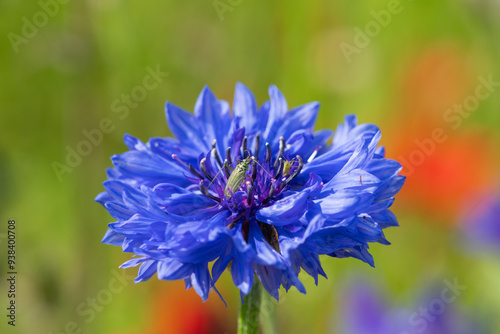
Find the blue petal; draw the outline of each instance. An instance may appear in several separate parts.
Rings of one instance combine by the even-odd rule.
[[[365,212],[368,206],[372,203],[373,198],[372,194],[352,192],[340,191],[321,199],[313,201],[320,205],[322,213],[330,218],[343,219],[355,214]]]
[[[230,141],[231,153],[231,158],[234,166],[236,165],[237,161],[240,157],[240,150],[245,134],[245,128],[240,128],[233,133],[232,138]]]
[[[169,127],[173,134],[177,138],[185,145],[200,149],[201,151],[205,151],[209,149],[208,143],[203,137],[200,124],[192,114],[168,102],[167,101],[165,108],[166,116]]]
[[[255,254],[255,250],[245,241],[241,232],[241,225],[240,225],[230,230],[235,232],[232,236],[231,241],[221,253],[220,257],[214,264],[212,268],[212,272],[213,280],[217,280],[230,262],[235,258],[245,258],[249,261],[254,258]]]
[[[256,252],[255,262],[265,265],[279,267],[280,269],[284,269],[283,258],[267,241],[262,233],[262,232],[256,221],[251,221],[249,228],[249,240],[248,242]]]
[[[308,130],[298,130],[292,133],[288,139],[285,136],[287,147],[286,153],[287,152],[291,158],[299,154],[306,162],[316,149],[319,152],[315,155],[322,154],[326,149],[326,144],[327,140],[331,137],[333,131],[327,130],[322,130],[312,133]]]
[[[158,268],[158,278],[165,280],[173,280],[184,279],[190,276],[193,271],[193,264],[188,264],[182,263],[176,260],[171,258],[164,259],[166,260],[159,261]]]
[[[106,172],[108,179],[119,179],[121,176],[121,174],[117,169],[113,168],[106,168]]]
[[[138,274],[138,275],[134,280],[135,283],[137,283],[148,280],[150,278],[157,272],[157,269],[158,261],[154,260],[148,260],[143,263],[139,269]]]
[[[370,242],[375,242],[382,236],[382,231],[378,224],[369,216],[363,216],[357,219],[357,229],[361,237]]]
[[[380,159],[385,157],[385,148],[384,146],[380,146],[376,149],[374,157],[376,159]]]
[[[166,183],[160,183],[153,188],[151,192],[151,197],[170,214],[181,215],[192,215],[194,211],[207,208],[216,204],[214,200],[208,198],[200,194],[194,193],[172,184]]]
[[[311,162],[305,165],[303,171],[299,176],[299,180],[305,178],[301,175],[305,173],[313,172],[319,175],[326,181],[330,180],[334,175],[344,168],[343,172],[358,168],[363,168],[366,163],[374,156],[376,150],[376,146],[380,138],[379,128],[374,125],[366,124],[357,126],[355,116],[346,116],[346,124],[340,124],[334,136],[332,144],[328,150],[317,157]]]
[[[367,164],[366,169],[372,174],[376,176],[380,179],[385,179],[393,176],[397,174],[402,169],[402,165],[398,162],[394,160],[386,159],[374,159]]]
[[[241,256],[235,256],[232,263],[231,270],[232,278],[234,283],[240,290],[240,291],[246,295],[249,293],[251,288],[253,284],[254,273],[253,269],[250,264],[245,257],[240,255]]]
[[[323,276],[323,277],[327,278],[325,273],[321,266],[321,264],[318,255],[309,251],[305,247],[301,247],[296,250],[293,250],[290,255],[292,260],[299,268],[303,268],[307,273],[315,279],[315,284],[318,285],[318,274]]]
[[[225,270],[230,262],[231,262],[233,258],[232,253],[232,243],[229,243],[226,247],[221,253],[220,257],[215,261],[212,267],[212,279],[214,283],[216,282]]]
[[[369,264],[370,266],[374,267],[374,260],[372,256],[368,251],[366,247],[360,247],[362,246],[358,247],[348,248],[334,252],[328,255],[339,258],[344,258],[351,257],[356,258],[364,262]]]
[[[101,241],[101,242],[106,244],[118,246],[122,245],[123,241],[125,237],[123,235],[119,234],[113,230],[112,229],[108,229]]]
[[[132,187],[122,181],[114,180],[108,180],[103,182],[103,185],[109,195],[111,195],[114,200],[117,201],[115,200],[121,201],[122,199],[123,193],[125,189],[129,190],[130,191],[135,191]]]
[[[115,155],[111,158],[116,168],[122,173],[133,178],[168,180],[172,183],[177,182],[181,184],[186,184],[185,178],[183,175],[183,170],[176,164],[162,158],[157,155],[153,155],[143,151],[129,151],[119,155]]]
[[[354,140],[361,140],[373,137],[379,129],[376,125],[371,124],[367,124],[357,125],[357,119],[355,115],[347,115],[344,120],[345,124],[339,124],[335,133],[332,143],[332,149],[348,143]]]
[[[260,129],[263,131],[266,129],[268,122],[270,112],[271,104],[269,101],[265,101],[259,109],[258,114],[258,129]],[[263,138],[266,139],[265,135]]]
[[[313,131],[320,105],[318,102],[312,102],[307,104],[291,109],[286,115],[283,122],[278,131],[279,134],[285,138],[287,138],[293,133],[298,130],[304,129],[305,130]]]
[[[127,261],[123,263],[120,267],[120,268],[124,269],[137,266],[138,265],[144,262],[149,259],[146,257],[137,257],[139,258],[134,258]]]
[[[290,194],[277,201],[272,205],[256,211],[255,215],[258,220],[276,226],[284,226],[289,224],[298,223],[300,219],[309,207],[313,205],[311,198],[314,198],[321,190],[323,186],[320,177],[313,173],[311,173],[308,180],[301,191],[295,193],[291,191],[285,194]]]
[[[202,300],[205,301],[207,300],[209,292],[211,285],[211,280],[210,275],[207,264],[199,264],[194,266],[194,271],[191,275],[191,283],[193,287],[200,297],[202,297]]]
[[[285,137],[287,146],[287,151],[289,156],[293,157],[299,155],[305,157],[309,156],[315,150],[315,145],[312,144],[314,136],[310,131],[301,129],[296,131],[289,136]]]
[[[185,145],[176,139],[172,138],[151,138],[148,143],[152,152],[161,156],[165,159],[170,159],[174,153],[183,161],[187,164],[196,164],[196,160],[200,152],[199,147],[194,148],[188,145]]]
[[[103,192],[96,196],[96,197],[94,200],[98,203],[99,203],[104,206],[106,202],[112,201],[114,199],[113,196],[112,196],[106,192]]]
[[[366,191],[373,192],[380,183],[379,179],[373,175],[361,169],[355,169],[343,174],[338,174],[325,184],[321,192],[333,191],[337,191],[345,189],[355,190],[360,191]]]
[[[366,207],[366,212],[370,213],[370,214],[382,211],[389,208],[393,203],[395,199],[392,197],[390,198],[373,204],[367,208]]]
[[[298,222],[300,217],[302,216],[307,209],[308,203],[309,192],[299,192],[286,197],[276,202],[271,206],[260,209],[255,213],[256,217],[259,221],[278,226],[282,226]]]
[[[289,266],[288,265],[287,269],[282,271],[281,282],[281,283],[287,292],[292,286],[296,287],[298,291],[305,294],[306,290],[304,286],[300,280],[298,278],[297,273],[293,271],[293,269]]]
[[[300,174],[297,178],[302,181],[304,181],[310,173],[314,173],[318,175],[327,183],[333,176],[339,172],[349,159],[349,154],[345,152],[340,152],[330,151],[312,160],[312,162],[306,164]]]
[[[253,93],[245,86],[241,83],[237,83],[236,86],[233,105],[233,110],[234,116],[240,118],[240,126],[246,129],[247,134],[252,134],[254,129],[256,126],[258,121],[257,106]]]
[[[165,217],[165,212],[155,206],[151,206],[148,199],[142,196],[138,196],[128,190],[124,190],[123,195],[123,202],[129,209],[134,212],[143,215],[144,217],[148,217],[155,218],[161,220]]]
[[[396,216],[389,210],[387,209],[376,213],[371,213],[372,218],[378,223],[381,228],[399,226]]]
[[[404,184],[407,177],[403,176],[395,176],[395,177],[389,180],[385,181],[383,185],[381,186],[380,191],[376,192],[375,202],[376,201],[381,201],[391,197],[398,193]]]
[[[266,266],[254,263],[252,266],[254,269],[255,273],[269,294],[278,301],[279,299],[279,295],[278,290],[281,284],[281,271],[271,266]]]
[[[337,228],[330,227],[328,228],[324,228],[316,232],[309,236],[303,246],[310,251],[319,255],[324,254],[329,254],[336,251],[357,246],[364,244],[365,243],[347,236],[340,233],[342,231]]]
[[[106,202],[105,207],[113,218],[117,219],[118,220],[127,220],[134,215],[134,212],[130,210],[127,206],[121,203],[113,202]]]
[[[142,245],[143,243],[147,238],[140,238],[137,237],[133,238],[125,238],[122,244],[122,248],[123,252],[135,252],[135,248],[136,249]]]
[[[171,255],[180,261],[184,262],[195,263],[201,263],[210,262],[214,260],[220,256],[221,250],[225,248],[229,241],[229,237],[219,233],[220,237],[210,242],[200,240],[187,236],[183,239],[184,247],[177,249],[171,251]]]
[[[109,224],[110,228],[124,236],[130,238],[138,238],[142,237],[145,238],[149,237],[151,233],[150,234],[149,227],[151,222],[133,222],[128,221],[126,222],[113,223]]]
[[[147,150],[147,147],[138,139],[128,134],[125,134],[124,137],[124,141],[127,147],[131,150]]]
[[[269,89],[270,103],[269,116],[266,127],[264,133],[264,138],[270,143],[276,142],[279,137],[277,137],[277,131],[281,125],[282,120],[286,113],[288,109],[287,103],[285,98],[275,85],[271,85]]]
[[[195,112],[196,122],[200,124],[204,131],[204,141],[211,145],[213,140],[217,140],[217,148],[220,154],[224,153],[227,145],[226,139],[231,122],[228,108],[223,108],[217,99],[207,86],[205,86],[198,98],[195,105]]]
[[[371,142],[365,141],[362,145],[358,146],[345,165],[339,172],[339,174],[347,173],[355,169],[363,168],[367,162],[370,158],[370,150]]]

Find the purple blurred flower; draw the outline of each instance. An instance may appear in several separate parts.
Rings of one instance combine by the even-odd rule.
[[[342,301],[343,306],[337,328],[339,333],[360,334],[483,334],[488,333],[486,324],[471,318],[471,315],[458,311],[454,304],[441,301],[442,295],[441,290],[426,290],[418,295],[425,296],[410,304],[403,307],[389,304],[386,291],[376,286],[372,283],[360,281],[349,284],[348,288],[344,290]],[[435,307],[440,304],[440,308]]]
[[[373,259],[368,252],[369,242],[389,244],[382,231],[386,227],[398,225],[396,218],[389,209],[406,178],[397,174],[402,168],[398,162],[384,158],[384,149],[378,146],[380,131],[377,126],[370,124],[357,125],[356,116],[347,116],[334,134],[329,130],[313,131],[319,108],[319,103],[311,103],[289,110],[285,98],[275,86],[269,88],[270,100],[258,108],[253,94],[242,84],[237,84],[232,113],[227,102],[217,99],[208,88],[204,88],[195,105],[194,115],[170,103],[166,103],[166,115],[169,126],[176,138],[152,138],[146,144],[128,134],[124,138],[130,151],[111,157],[115,168],[108,170],[108,180],[104,182],[105,191],[96,198],[118,222],[111,223],[102,241],[140,256],[123,263],[122,268],[141,265],[136,282],[147,280],[156,273],[159,279],[172,280],[184,279],[187,288],[193,287],[204,301],[223,271],[230,266],[234,283],[243,294],[248,294],[256,275],[270,294],[277,299],[280,285],[287,290],[292,286],[305,293],[304,287],[298,278],[301,268],[318,281],[318,275],[326,276],[320,264],[319,255],[324,254],[334,257],[354,257],[373,265]]]
[[[461,222],[462,231],[467,240],[477,248],[487,249],[491,249],[497,252],[500,250],[500,194],[492,192],[482,192],[469,201],[467,206],[462,215]]]

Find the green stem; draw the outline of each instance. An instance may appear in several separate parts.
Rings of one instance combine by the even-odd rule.
[[[276,334],[275,322],[276,304],[274,299],[270,295],[265,289],[262,296],[261,311],[261,328],[262,334]]]
[[[238,334],[257,334],[259,327],[259,319],[261,302],[262,292],[262,286],[261,282],[257,279],[255,279],[253,285],[249,294],[244,297],[244,301],[241,307],[239,316],[238,321]]]

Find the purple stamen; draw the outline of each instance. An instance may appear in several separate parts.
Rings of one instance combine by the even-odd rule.
[[[285,141],[283,137],[280,137],[279,150],[279,152],[274,164],[274,169],[276,169],[278,167],[279,159],[283,157],[283,155],[285,148]]]
[[[206,160],[206,158],[203,158],[200,162],[200,169],[207,179],[212,183],[213,183],[214,179],[209,173],[206,168],[205,166]]]
[[[200,181],[199,186],[200,190],[203,195],[220,203],[221,201],[221,199],[212,195],[204,185],[203,182],[205,181],[201,180]]]
[[[252,183],[255,182],[257,175],[257,161],[255,160],[253,160],[252,167],[252,173],[251,175]]]
[[[260,133],[257,133],[255,140],[255,150],[254,154],[257,158],[257,160],[259,156],[260,142]]]
[[[212,149],[211,154],[214,159],[215,159],[219,166],[220,167],[224,166],[223,165],[222,161],[217,151],[216,146],[216,141],[215,139],[212,143]]]
[[[178,157],[176,154],[172,154],[171,158],[178,162],[181,166],[186,168],[187,169],[188,169],[188,165],[183,161],[179,158]]]
[[[269,163],[271,159],[271,153],[272,155],[271,148],[270,144],[266,142],[266,161],[264,162]]]
[[[243,157],[244,159],[247,158],[248,154],[249,154],[247,148],[247,141],[248,139],[246,135],[243,139],[242,148],[243,153]]]
[[[232,166],[231,149],[231,147],[228,147],[226,150],[226,159],[229,166]]]
[[[224,163],[223,168],[226,179],[228,179],[230,176],[230,171],[229,169],[227,160],[225,160]]]
[[[247,205],[250,206],[252,202],[253,194],[253,188],[252,184],[248,181],[246,182],[247,188]]]
[[[202,181],[204,178],[190,163],[188,168],[191,173],[195,176],[201,179]]]

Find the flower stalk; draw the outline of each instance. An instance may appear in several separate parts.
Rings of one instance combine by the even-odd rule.
[[[251,289],[248,295],[244,296],[243,302],[240,309],[240,313],[238,319],[238,334],[257,334],[259,327],[260,309],[262,297],[262,285],[259,280],[255,280]]]

